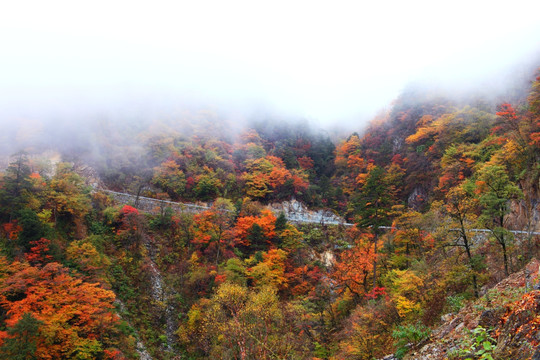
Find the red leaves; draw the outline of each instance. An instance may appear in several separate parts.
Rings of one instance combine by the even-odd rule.
[[[52,256],[48,255],[50,240],[43,238],[35,241],[31,241],[30,244],[34,246],[30,248],[30,252],[25,255],[26,260],[31,264],[35,266],[42,266],[52,260]]]
[[[534,145],[540,147],[540,132],[535,132],[531,134],[530,137],[531,140],[530,145]]]
[[[227,278],[225,274],[216,274],[214,281],[215,284],[218,285],[224,283],[227,279]]]
[[[504,117],[504,118],[513,120],[518,118],[515,111],[511,104],[506,103],[499,105],[499,111],[495,114],[498,116]]]
[[[122,207],[122,213],[126,216],[133,215],[131,214],[138,215],[139,215],[139,211],[135,208],[131,206],[127,205],[124,205],[123,209]]]
[[[104,352],[105,360],[121,360],[126,358],[124,356],[119,350],[115,349],[106,349],[108,350],[104,350]]]
[[[18,237],[19,232],[23,230],[21,226],[17,224],[16,220],[13,221],[8,223],[4,223],[2,226],[4,232],[7,236],[8,239],[12,240],[16,240]]]
[[[400,154],[396,154],[392,157],[391,161],[392,163],[400,166],[401,167],[402,167],[405,161],[405,160]]]
[[[370,292],[366,294],[366,297],[370,299],[377,299],[381,297],[383,297],[387,298],[388,296],[387,292],[385,287],[374,287]]]
[[[319,267],[311,265],[305,265],[298,267],[294,267],[288,272],[285,275],[288,280],[290,291],[293,296],[308,295],[314,292],[317,285],[320,281],[322,277],[322,274]]]
[[[300,165],[303,169],[309,169],[313,168],[314,164],[313,160],[309,157],[307,156],[303,156],[298,158],[297,159]]]
[[[196,244],[199,250],[203,251],[208,255],[214,256],[217,264],[219,262],[220,256],[225,255],[229,256],[228,251],[233,245],[233,237],[231,229],[233,220],[233,214],[224,207],[216,206],[216,202],[212,209],[203,212],[194,216],[194,224],[192,228],[194,236],[192,243]]]

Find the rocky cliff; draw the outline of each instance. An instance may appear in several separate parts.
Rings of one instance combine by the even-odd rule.
[[[490,341],[492,346],[486,344],[487,351],[494,359],[509,360],[540,359],[540,351],[537,347],[540,343],[540,279],[539,272],[540,262],[536,258],[521,271],[511,275],[492,288],[486,291],[484,296],[461,309],[458,313],[443,316],[443,324],[436,329],[432,334],[430,342],[417,351],[408,355],[405,359],[430,360],[480,358],[477,353],[482,350],[483,341]]]

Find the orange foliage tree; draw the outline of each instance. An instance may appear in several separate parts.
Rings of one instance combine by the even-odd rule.
[[[246,185],[246,194],[253,198],[264,199],[270,196],[270,194],[275,193],[274,197],[288,195],[292,195],[305,190],[308,186],[307,174],[300,170],[290,170],[286,168],[282,159],[275,156],[269,156],[252,160],[247,160],[246,165],[247,171],[243,173],[242,177]]]
[[[233,207],[229,200],[222,199],[217,199],[211,209],[198,214],[193,217],[193,238],[192,242],[201,250],[209,255],[214,257],[216,265],[220,262],[221,256],[229,250],[235,245],[232,229],[234,217]]]
[[[110,350],[115,345],[117,334],[115,328],[119,318],[112,312],[115,296],[113,292],[101,288],[96,284],[88,283],[69,275],[68,269],[55,262],[49,263],[42,267],[35,267],[28,264],[16,262],[10,264],[2,257],[0,263],[0,306],[6,315],[2,325],[11,328],[15,327],[25,314],[30,314],[41,323],[40,334],[41,341],[38,341],[34,356],[40,359],[87,359],[104,357],[104,350]],[[8,332],[2,332],[0,336],[0,343],[11,337]]]
[[[270,241],[276,237],[275,226],[276,218],[270,210],[267,209],[262,211],[260,216],[244,216],[238,218],[235,227],[233,231],[235,236],[235,244],[248,247],[253,245],[256,247],[261,247],[263,241],[269,245],[273,244]],[[258,242],[255,245],[254,242]]]
[[[358,299],[369,292],[369,282],[370,278],[373,274],[373,267],[376,256],[375,249],[374,235],[364,233],[358,235],[353,246],[342,253],[339,260],[336,264],[333,274],[333,279],[335,280],[340,292],[348,290]]]
[[[269,285],[278,289],[284,289],[288,287],[288,280],[285,274],[285,261],[287,257],[287,253],[280,249],[271,249],[262,255],[263,261],[248,269],[248,275],[253,279],[256,286],[260,287]]]

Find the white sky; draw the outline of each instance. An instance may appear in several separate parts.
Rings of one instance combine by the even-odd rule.
[[[540,50],[540,1],[411,0],[391,1],[280,1],[233,0],[209,1],[75,1],[46,1],[0,1],[0,108],[19,115],[57,113],[68,108],[83,111],[105,111],[120,104],[141,103],[165,104],[176,101],[193,101],[239,108],[263,105],[297,116],[329,122],[372,113],[389,104],[409,80],[436,75],[446,79],[465,79],[489,74],[509,64],[523,61]]]

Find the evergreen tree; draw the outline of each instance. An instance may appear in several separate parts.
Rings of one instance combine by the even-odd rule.
[[[46,236],[46,229],[35,212],[28,208],[20,210],[17,218],[19,225],[23,228],[18,237],[18,241],[19,245],[26,251],[30,249],[30,244],[32,241],[36,241],[45,236]]]
[[[8,335],[0,349],[0,359],[21,360],[28,360],[37,359],[35,354],[40,338],[40,326],[44,323],[37,319],[30,313],[24,313],[21,319],[12,327],[7,330]]]
[[[31,187],[29,176],[31,172],[26,154],[22,153],[18,153],[15,162],[10,163],[3,178],[3,183],[0,187],[0,205],[2,218],[10,222],[17,212],[19,210],[24,207],[25,202],[25,198],[28,194]]]
[[[502,249],[505,274],[509,276],[508,255],[508,248],[512,239],[512,234],[506,228],[507,216],[510,211],[510,200],[522,197],[522,192],[510,179],[504,166],[496,165],[487,165],[480,169],[477,184],[477,191],[480,195],[479,200],[483,208],[482,211],[481,221],[491,232],[493,236]]]
[[[373,270],[373,288],[377,287],[377,243],[379,236],[382,232],[381,227],[391,225],[391,208],[394,203],[393,190],[393,184],[388,183],[385,170],[379,166],[375,166],[370,170],[360,191],[357,195],[354,201],[355,213],[358,214],[357,227],[368,229],[375,235],[373,239],[374,243]]]

